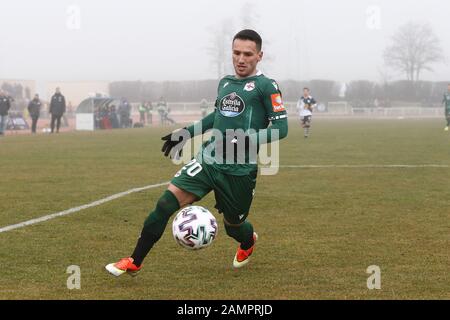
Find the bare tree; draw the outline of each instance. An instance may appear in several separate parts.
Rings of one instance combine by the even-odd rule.
[[[231,45],[233,34],[234,25],[232,19],[225,19],[215,26],[211,28],[211,45],[207,49],[208,54],[211,58],[211,62],[215,68],[217,79],[222,78],[225,74],[230,73],[231,69]]]
[[[410,22],[399,28],[397,32],[392,38],[392,44],[385,49],[384,55],[384,59],[387,66],[406,74],[408,80],[413,81],[418,81],[423,70],[433,71],[431,65],[445,61],[443,51],[441,47],[440,41],[434,33],[430,25]]]
[[[237,31],[247,28],[258,30],[260,16],[257,11],[257,3],[248,1],[243,3],[240,10],[241,14],[237,17],[225,19],[221,21],[216,25],[211,28],[211,44],[207,49],[208,54],[211,58],[211,62],[214,67],[218,79],[222,78],[225,75],[234,73],[232,62],[232,53],[231,46],[233,37]],[[264,60],[266,64],[272,60],[271,56],[265,55]],[[266,46],[269,42],[265,40],[264,43]]]
[[[239,23],[240,23],[242,29],[258,29],[259,26],[260,16],[257,10],[256,9],[256,3],[252,3],[247,1],[242,6],[240,12],[241,12],[240,19]]]

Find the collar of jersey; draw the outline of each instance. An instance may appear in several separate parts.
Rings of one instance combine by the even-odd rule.
[[[257,69],[257,73],[255,75],[244,78],[237,78],[236,75],[230,75],[225,78],[227,78],[236,81],[247,81],[252,79],[263,75],[262,71],[258,70]]]

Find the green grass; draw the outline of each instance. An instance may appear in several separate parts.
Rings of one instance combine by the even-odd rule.
[[[450,168],[281,168],[276,176],[259,176],[250,219],[261,237],[248,268],[236,271],[231,266],[237,244],[226,236],[220,221],[218,238],[210,248],[196,252],[186,251],[174,243],[169,228],[146,259],[144,269],[138,277],[113,278],[104,271],[104,265],[131,253],[144,220],[165,187],[157,188],[127,196],[99,206],[49,221],[0,234],[0,299],[450,299]],[[148,128],[105,132],[26,136],[9,136],[0,140],[0,227],[9,225],[81,205],[131,188],[169,181],[178,168],[160,154],[160,138],[169,128]],[[414,165],[429,164],[450,165],[450,134],[444,132],[440,120],[333,120],[315,119],[311,140],[305,140],[297,122],[291,122],[289,137],[280,144],[281,165]],[[71,265],[81,266],[81,290],[68,290],[66,268]],[[377,264],[381,269],[381,290],[368,290],[366,268]],[[221,220],[214,208],[214,196],[210,194],[198,204],[208,207]]]

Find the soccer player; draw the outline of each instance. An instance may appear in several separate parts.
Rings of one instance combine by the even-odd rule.
[[[444,94],[443,104],[445,105],[445,113],[447,124],[445,128],[445,131],[449,131],[450,121],[450,84],[448,84],[448,90],[446,94]]]
[[[199,122],[185,129],[190,138],[196,134],[202,134],[211,129],[218,131],[221,137],[221,143],[216,135],[202,145],[201,150],[193,160],[177,172],[166,190],[158,200],[154,209],[146,219],[135,249],[131,256],[106,266],[107,271],[116,276],[126,273],[134,275],[141,270],[143,261],[153,246],[161,237],[171,216],[181,208],[200,200],[211,191],[215,192],[216,208],[224,217],[224,227],[227,235],[236,240],[239,244],[233,263],[234,268],[240,268],[247,264],[254,250],[257,237],[252,225],[247,219],[253,198],[257,175],[257,163],[249,161],[252,147],[256,150],[259,143],[267,143],[287,137],[288,131],[287,115],[277,83],[257,70],[257,64],[263,59],[262,40],[257,32],[245,29],[236,34],[232,42],[232,58],[235,74],[224,77],[219,83],[214,112],[209,114]],[[162,150],[165,156],[178,157],[187,139],[178,138],[175,131],[161,139],[165,141]],[[245,150],[244,154],[237,154],[246,161],[236,161],[235,150]],[[207,152],[209,146],[214,146],[214,152]],[[230,151],[233,156],[232,163],[228,161]],[[227,158],[227,162],[217,161],[221,157]],[[246,134],[234,134],[240,130]],[[220,157],[212,157],[213,153]]]
[[[315,100],[310,94],[309,88],[303,88],[303,96],[299,100],[297,104],[297,108],[299,113],[301,124],[304,129],[304,139],[309,137],[312,119],[312,113],[317,104]]]

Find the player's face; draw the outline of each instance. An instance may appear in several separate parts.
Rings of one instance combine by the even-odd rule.
[[[304,97],[308,97],[309,95],[309,90],[305,89],[304,89],[303,93]]]
[[[235,39],[232,46],[233,54],[233,63],[236,75],[239,78],[243,78],[251,76],[256,74],[256,68],[258,63],[262,60],[263,52],[261,51],[258,52],[255,42],[250,40]]]

